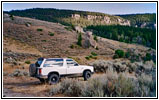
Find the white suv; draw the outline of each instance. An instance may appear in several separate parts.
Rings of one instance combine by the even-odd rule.
[[[80,65],[75,61],[73,59],[67,58],[39,58],[37,62],[35,64],[31,64],[29,68],[30,76],[38,78],[41,82],[43,82],[47,79],[50,84],[56,84],[59,80],[61,77],[65,76],[69,76],[73,77],[76,76],[80,76],[84,77],[84,80],[86,80],[90,78],[92,73],[94,72],[94,70],[93,66]]]

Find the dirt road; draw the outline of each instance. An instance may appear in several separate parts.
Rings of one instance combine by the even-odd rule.
[[[35,95],[30,94],[20,93],[14,92],[9,89],[3,88],[3,97],[35,97]]]

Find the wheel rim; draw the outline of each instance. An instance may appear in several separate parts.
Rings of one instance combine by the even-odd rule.
[[[57,77],[52,77],[51,80],[52,84],[53,83],[57,82]]]

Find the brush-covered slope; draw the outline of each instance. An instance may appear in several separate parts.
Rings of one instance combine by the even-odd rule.
[[[23,43],[34,48],[39,52],[40,52],[43,57],[78,57],[83,60],[83,64],[84,63],[88,61],[84,58],[90,55],[92,51],[93,52],[97,53],[98,55],[97,59],[102,59],[103,57],[108,58],[112,58],[115,52],[115,50],[120,49],[126,51],[133,48],[133,52],[135,52],[140,55],[144,57],[145,56],[147,52],[155,54],[155,50],[151,49],[148,48],[140,45],[130,44],[125,43],[112,40],[100,37],[97,37],[98,41],[96,42],[98,49],[93,47],[85,48],[81,47],[77,45],[78,37],[79,33],[73,30],[69,30],[64,26],[60,24],[37,20],[29,18],[23,17],[14,16],[14,20],[8,14],[4,14],[3,19],[3,31],[4,41],[5,39],[6,38],[10,38],[20,42],[21,43],[20,45]],[[82,33],[82,37],[85,37],[84,33]],[[20,52],[17,50],[13,51],[11,52]],[[4,47],[9,50],[9,44],[8,47]],[[31,54],[32,50],[30,50]],[[6,52],[8,52],[7,49]],[[26,50],[28,49],[23,49]],[[19,47],[20,50],[20,46]]]

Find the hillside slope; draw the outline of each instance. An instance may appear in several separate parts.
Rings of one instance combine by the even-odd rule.
[[[66,26],[56,23],[49,22],[28,18],[15,16],[11,18],[9,14],[4,14],[3,19],[3,83],[3,97],[8,97],[10,96],[15,97],[19,96],[28,97],[32,96],[33,97],[61,97],[78,96],[76,90],[85,94],[91,94],[95,97],[102,96],[97,94],[99,91],[99,94],[103,93],[113,87],[112,91],[110,93],[108,92],[106,96],[114,96],[121,97],[119,96],[146,97],[152,97],[156,96],[156,66],[153,61],[147,61],[145,62],[142,60],[146,55],[148,53],[155,56],[152,57],[156,60],[156,51],[153,49],[139,45],[133,44],[129,44],[112,40],[105,38],[100,37],[96,37],[96,43],[95,41],[96,48],[93,46],[86,47],[88,48],[83,47],[83,43],[89,43],[88,41],[84,42],[87,35],[93,38],[92,32],[85,32],[81,33],[82,37],[82,46],[77,46],[77,41],[80,33],[73,30]],[[54,85],[50,85],[46,83],[42,83],[37,79],[29,76],[29,64],[36,62],[38,57],[69,57],[74,59],[80,64],[90,65],[94,66],[95,73],[89,81],[84,81],[82,77],[75,79],[61,78],[60,82],[61,84]],[[113,59],[116,49],[120,49],[126,52],[130,51],[130,56],[133,60],[129,60],[128,58],[123,58]],[[68,87],[72,92],[68,92],[67,88],[63,88],[66,83],[69,84]],[[67,92],[61,92],[61,88]],[[116,94],[116,92],[121,94],[111,95],[114,93]],[[95,40],[91,40],[93,43]],[[125,77],[121,77],[122,74]],[[136,61],[132,62],[134,59]],[[105,90],[105,85],[107,87]],[[70,84],[75,83],[72,85]]]
[[[8,14],[4,14],[3,21],[4,21],[3,25],[4,31],[3,35],[5,39],[5,37],[14,39],[26,44],[32,46],[40,52],[42,53],[43,57],[62,57],[79,56],[84,58],[85,59],[84,57],[88,55],[92,52],[96,52],[99,55],[110,58],[114,55],[116,49],[121,49],[125,51],[132,48],[136,50],[137,52],[142,54],[144,57],[146,52],[154,52],[155,54],[155,50],[152,49],[150,50],[146,47],[140,45],[130,44],[125,43],[111,40],[99,37],[98,38],[97,47],[98,45],[98,50],[92,47],[87,48],[83,48],[78,46],[76,46],[77,41],[78,33],[72,30],[67,30],[66,26],[64,26],[60,24],[42,21],[28,18],[15,16],[13,21]],[[72,48],[69,46],[73,45],[77,48]],[[53,36],[49,34],[54,34]]]

